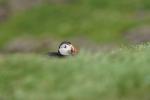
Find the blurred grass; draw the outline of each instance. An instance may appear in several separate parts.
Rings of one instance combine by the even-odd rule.
[[[6,4],[8,0],[0,0],[0,5],[2,5]]]
[[[149,44],[147,45],[141,45],[137,47],[118,49],[108,53],[100,52],[94,54],[84,50],[77,56],[64,59],[60,59],[45,57],[47,55],[27,54],[18,54],[0,55],[0,100],[101,100],[150,100],[149,91],[150,93],[150,70],[149,66],[150,52],[149,54],[150,46]],[[75,4],[53,5],[43,4],[18,13],[14,15],[4,23],[0,23],[0,47],[4,45],[7,41],[11,41],[11,39],[22,36],[27,35],[34,37],[48,37],[52,38],[54,37],[66,39],[76,37],[86,37],[96,42],[121,42],[124,40],[123,33],[130,29],[141,25],[150,24],[150,17],[145,15],[149,14],[150,8],[150,0],[128,0],[124,1],[118,0],[78,0]],[[4,4],[6,0],[0,0],[0,4]],[[140,14],[143,14],[141,18]]]
[[[0,45],[4,44],[4,43],[12,38],[24,35],[29,35],[37,37],[45,36],[62,38],[65,39],[72,37],[80,37],[80,36],[89,38],[90,39],[97,42],[119,42],[123,40],[123,38],[122,33],[123,33],[132,28],[138,26],[145,24],[149,24],[150,22],[150,17],[146,16],[150,9],[150,1],[148,0],[128,0],[124,1],[116,0],[115,1],[111,0],[80,0],[73,4],[59,5],[42,4],[41,6],[33,7],[33,8],[19,13],[10,18],[7,22],[0,25],[0,35],[1,33],[0,41]],[[145,14],[144,17],[140,18],[140,13]]]
[[[99,99],[106,100],[149,100],[150,98],[149,94],[150,90],[150,61],[149,63],[150,55],[149,51],[150,49],[150,45],[141,45],[136,47],[128,48],[118,49],[108,53],[100,52],[93,54],[89,52],[81,51],[78,56],[61,59],[51,58],[44,55],[30,54],[15,54],[0,56],[0,99],[3,100],[101,100]]]

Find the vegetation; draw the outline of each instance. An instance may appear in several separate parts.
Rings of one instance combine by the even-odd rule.
[[[0,28],[0,32],[1,36],[0,39],[0,43],[1,45],[12,38],[17,37],[24,35],[28,35],[38,37],[45,36],[61,38],[76,37],[83,36],[81,37],[86,37],[94,41],[99,42],[119,42],[124,40],[123,33],[137,26],[148,24],[150,23],[150,17],[146,15],[149,12],[150,8],[150,4],[149,0],[128,0],[124,1],[118,0],[112,1],[114,0],[79,0],[72,4],[59,4],[57,5],[43,4],[40,6],[33,7],[33,8],[19,13],[10,18],[7,22],[2,24]],[[143,14],[141,18],[140,14]]]
[[[0,5],[5,4],[7,1],[8,0],[0,0]]]
[[[101,100],[99,99],[106,100],[150,100],[150,74],[149,76],[150,70],[149,63],[150,55],[150,44],[147,45],[142,45],[134,47],[128,48],[118,49],[108,53],[100,52],[93,54],[89,52],[84,52],[84,50],[80,52],[78,56],[61,59],[46,57],[45,55],[29,54],[14,54],[10,55],[0,56],[0,99],[5,100]]]
[[[0,53],[0,100],[150,100],[150,69],[149,65],[150,53],[150,43],[143,45],[135,46],[128,48],[124,47],[108,52],[100,51],[96,53],[90,52],[83,50],[77,56],[65,58],[64,59],[52,58],[44,54],[43,55],[31,53],[25,54],[13,54],[9,52],[9,54],[2,54],[2,51]],[[41,5],[35,6],[29,9],[12,14],[8,14],[8,20],[0,22],[0,50],[8,51],[4,48],[10,45],[13,47],[12,39],[19,37],[30,37],[36,39],[44,37],[67,40],[71,38],[77,38],[82,39],[82,37],[95,41],[98,45],[103,42],[124,42],[124,33],[133,28],[144,25],[150,25],[150,19],[149,13],[150,7],[150,0],[86,0],[71,0],[77,2],[48,4],[42,3]],[[5,13],[5,6],[11,13],[11,9],[7,4],[10,0],[0,0],[0,9],[2,13],[1,16]],[[30,46],[34,46],[36,41],[30,44],[30,39],[23,38],[23,42],[16,46],[20,49],[21,47],[26,48]],[[46,49],[45,42],[38,47]],[[29,41],[27,45],[24,41]]]

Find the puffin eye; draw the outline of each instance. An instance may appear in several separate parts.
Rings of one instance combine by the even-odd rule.
[[[66,44],[64,47],[65,48],[67,48]]]

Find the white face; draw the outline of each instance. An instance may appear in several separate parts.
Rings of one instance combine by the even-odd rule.
[[[63,55],[67,55],[65,56],[70,55],[71,55],[71,51],[72,45],[70,44],[62,44],[59,49],[60,54]]]

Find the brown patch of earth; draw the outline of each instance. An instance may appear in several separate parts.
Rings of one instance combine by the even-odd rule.
[[[53,51],[57,51],[58,47],[59,44],[63,41],[65,40],[58,39],[46,38],[39,39],[31,37],[19,37],[17,38],[13,38],[15,39],[11,40],[7,43],[6,44],[4,48],[3,47],[3,52],[14,53],[22,53],[39,52],[44,52]],[[68,39],[67,41],[73,42],[71,43],[77,47],[77,48],[86,50],[87,51],[95,52],[102,51],[107,51],[114,50],[112,49],[119,47],[114,43],[110,43],[104,44],[104,43],[102,44],[96,43],[86,38],[81,37],[77,37],[77,38]]]
[[[135,44],[138,44],[148,42],[150,42],[150,25],[146,25],[148,26],[145,25],[144,26],[140,26],[127,31],[125,34],[124,32],[125,38],[129,43]]]
[[[20,52],[37,52],[47,49],[51,49],[53,47],[52,44],[51,40],[46,38],[47,39],[38,39],[30,37],[20,37],[16,38],[12,40],[11,40],[7,43],[6,44],[3,49],[3,51],[8,52],[13,52],[11,53]]]
[[[114,49],[118,48],[118,45],[115,43],[98,43],[94,42],[91,40],[84,37],[76,37],[78,38],[74,38],[70,40],[82,49],[93,52],[105,51],[107,51],[105,52],[110,51]]]

